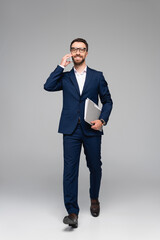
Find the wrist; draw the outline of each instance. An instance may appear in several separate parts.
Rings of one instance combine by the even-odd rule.
[[[100,119],[101,122],[104,127],[106,124],[107,123],[103,120],[105,119]]]
[[[65,66],[61,64],[59,64],[60,67],[65,68]]]

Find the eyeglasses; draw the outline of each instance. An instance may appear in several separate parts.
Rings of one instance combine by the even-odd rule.
[[[80,53],[84,53],[86,49],[87,48],[77,48],[71,47],[71,52],[75,52],[74,53],[78,51],[78,49]]]

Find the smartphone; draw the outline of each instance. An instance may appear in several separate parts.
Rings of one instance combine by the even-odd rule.
[[[68,61],[72,62],[72,57],[69,57],[69,59],[68,57],[66,61],[68,62]]]

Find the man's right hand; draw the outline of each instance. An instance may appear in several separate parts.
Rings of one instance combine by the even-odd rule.
[[[67,61],[68,58],[72,57],[72,56],[71,52],[70,54],[66,54],[62,59],[61,63],[59,64],[65,67],[69,64],[71,63],[71,61]]]

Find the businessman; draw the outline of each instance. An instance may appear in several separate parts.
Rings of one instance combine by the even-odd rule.
[[[48,91],[63,91],[63,105],[58,132],[63,134],[63,154],[64,158],[63,181],[63,186],[64,202],[68,215],[64,217],[63,222],[64,223],[75,228],[78,227],[78,217],[80,209],[78,203],[78,183],[79,165],[80,155],[82,144],[84,149],[84,153],[86,157],[86,163],[90,173],[90,183],[89,194],[91,203],[90,210],[92,216],[97,217],[100,212],[100,208],[99,193],[102,174],[101,149],[101,138],[104,133],[100,129],[107,124],[112,108],[112,101],[108,86],[102,72],[89,68],[86,64],[86,58],[88,54],[88,45],[87,41],[81,38],[77,38],[72,41],[70,45],[70,53],[65,55],[62,59],[61,63],[56,68],[49,76],[44,85],[44,89]],[[84,119],[84,114],[85,100],[88,98],[97,104],[98,104],[99,97],[102,104],[102,110],[99,119],[94,119],[89,125]],[[74,67],[69,71],[64,72],[64,68],[72,62],[73,60]]]

